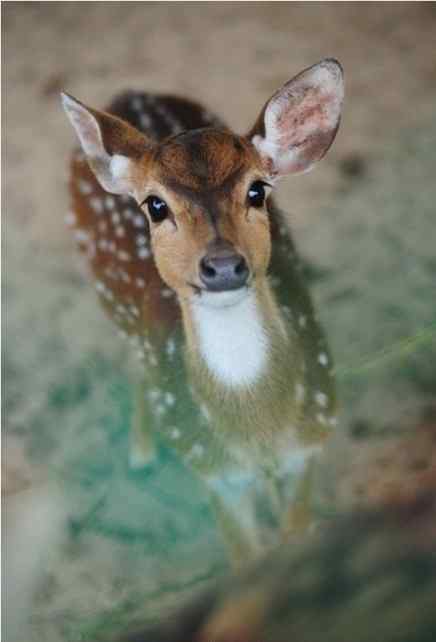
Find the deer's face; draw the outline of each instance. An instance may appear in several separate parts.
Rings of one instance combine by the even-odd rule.
[[[182,297],[198,297],[205,301],[229,301],[246,291],[255,281],[265,276],[270,258],[270,237],[267,202],[270,187],[260,158],[254,146],[242,138],[228,132],[211,129],[202,129],[184,133],[165,142],[143,158],[143,171],[137,174],[135,194],[149,220],[154,258],[163,280]],[[225,291],[228,295],[214,296]]]

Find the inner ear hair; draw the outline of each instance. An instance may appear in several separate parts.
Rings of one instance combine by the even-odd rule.
[[[260,155],[266,169],[272,177],[288,174],[308,171],[318,161],[325,155],[334,140],[340,121],[344,91],[343,73],[341,65],[335,59],[326,59],[303,71],[288,82],[272,96],[265,106],[248,136]]]

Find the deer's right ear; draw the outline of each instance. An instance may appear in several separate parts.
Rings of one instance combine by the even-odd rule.
[[[260,155],[267,172],[272,178],[290,174],[308,171],[325,155],[333,141],[339,125],[344,94],[343,72],[340,64],[335,59],[326,59],[302,72],[288,82],[272,96],[265,106],[258,120],[248,136]]]
[[[62,101],[64,109],[77,134],[90,166],[103,189],[113,194],[132,194],[134,189],[135,161],[145,154],[150,145],[146,137],[126,122],[105,112],[98,111],[87,107],[68,94],[62,93]]]

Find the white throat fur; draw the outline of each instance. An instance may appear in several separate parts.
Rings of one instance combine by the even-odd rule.
[[[211,373],[223,384],[230,387],[248,386],[254,383],[266,366],[270,339],[264,327],[255,292],[250,290],[243,292],[243,296],[235,297],[231,303],[224,296],[221,305],[217,305],[220,293],[209,294],[210,300],[199,300],[192,304],[192,311],[195,331],[198,339],[200,353]]]

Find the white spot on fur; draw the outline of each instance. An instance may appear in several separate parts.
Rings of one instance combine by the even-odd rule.
[[[173,427],[170,433],[171,438],[177,440],[175,439],[179,439],[181,435],[181,431],[177,427]]]
[[[114,300],[114,295],[111,289],[106,288],[102,293],[103,297],[107,300],[111,302],[115,301]]]
[[[282,476],[292,474],[290,475],[300,476],[304,471],[311,458],[320,454],[323,449],[319,446],[310,446],[312,447],[295,448],[284,456],[280,461],[280,475]]]
[[[91,208],[98,214],[99,214],[103,213],[104,209],[104,207],[102,199],[97,197],[91,197],[89,201]]]
[[[74,234],[76,241],[80,243],[88,243],[90,239],[90,235],[89,234],[86,230],[82,229],[77,229]]]
[[[92,186],[89,182],[79,178],[78,183],[78,188],[80,193],[84,195],[89,195],[92,191]]]
[[[72,212],[68,212],[65,217],[65,222],[69,227],[74,226],[77,220],[75,214]]]
[[[317,421],[323,425],[325,425],[327,424],[327,420],[326,416],[322,413],[318,413],[316,416]]]
[[[138,246],[145,245],[147,242],[147,237],[141,234],[138,234],[136,237],[136,243]]]
[[[328,399],[327,395],[319,391],[315,393],[314,397],[317,404],[322,407],[327,407]]]
[[[301,315],[298,320],[299,325],[301,328],[305,328],[307,323],[307,319],[305,315]]]
[[[127,283],[130,283],[131,279],[129,274],[123,270],[121,270],[120,273],[121,280]]]
[[[202,109],[201,113],[201,117],[205,124],[211,125],[215,125],[219,126],[221,124],[218,118],[213,114],[207,110],[206,109]]]
[[[137,253],[139,258],[144,260],[149,258],[151,254],[149,249],[145,247],[140,247]]]
[[[326,366],[328,365],[328,358],[326,353],[322,352],[318,354],[318,361],[321,365]]]
[[[200,352],[212,374],[224,384],[228,386],[247,386],[253,383],[265,368],[268,354],[268,337],[263,327],[255,295],[252,291],[243,290],[230,292],[214,293],[193,302],[192,308],[194,323],[198,336]],[[228,302],[233,299],[237,301],[232,304]]]
[[[155,412],[158,417],[160,417],[165,414],[166,410],[166,408],[164,404],[160,403],[155,406]]]
[[[175,396],[171,393],[170,392],[166,392],[164,396],[165,403],[169,406],[171,407],[175,405],[176,400]]]
[[[167,354],[170,358],[174,355],[176,347],[175,342],[176,341],[172,338],[170,338],[167,340],[166,349]]]
[[[143,109],[144,104],[142,98],[141,98],[137,96],[133,98],[131,102],[131,105],[134,110],[139,111]]]
[[[184,130],[181,124],[169,109],[167,109],[164,105],[160,103],[155,103],[155,109],[164,122],[169,128],[173,134],[179,133]]]
[[[137,335],[132,335],[129,340],[130,344],[135,348],[140,349],[141,347],[141,341],[139,336]]]
[[[152,388],[148,391],[147,395],[149,399],[153,402],[157,402],[162,394],[160,389],[158,388]]]
[[[203,402],[201,405],[200,403],[200,411],[203,417],[208,421],[210,421],[211,417],[210,413],[207,407]]]
[[[104,283],[100,281],[96,281],[95,283],[95,287],[98,293],[99,292],[104,292],[105,288],[105,287]]]
[[[147,114],[143,113],[140,117],[140,125],[145,129],[146,129],[150,128],[152,124],[150,116]]]
[[[134,226],[140,228],[144,228],[145,226],[145,220],[143,215],[139,214],[134,216],[133,221]]]
[[[297,403],[301,403],[304,401],[305,397],[305,388],[299,381],[295,386],[295,396]]]
[[[201,457],[204,453],[204,448],[201,444],[195,443],[192,447],[187,456],[187,460],[193,459],[197,459]]]
[[[105,205],[106,209],[110,210],[114,208],[115,204],[115,202],[114,198],[110,196],[106,196],[105,199]]]
[[[121,261],[125,261],[126,262],[131,260],[131,258],[130,254],[123,250],[119,250],[117,254],[118,257]]]

